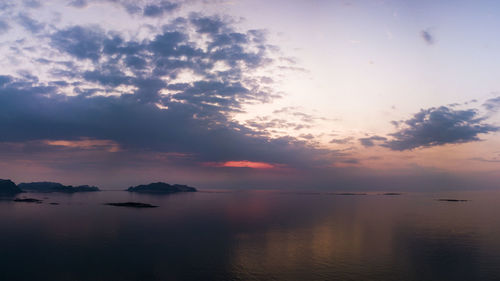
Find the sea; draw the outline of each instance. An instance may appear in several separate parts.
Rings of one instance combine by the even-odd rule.
[[[406,192],[391,195],[381,192],[357,193],[281,191],[271,190],[222,191],[213,190],[165,195],[150,195],[111,190],[107,191],[69,194],[53,193],[21,193],[16,198],[38,198],[42,203],[15,202],[9,197],[0,197],[0,281],[29,280],[93,280],[145,281],[150,280],[278,280],[293,281],[336,280],[437,280],[500,280],[500,192],[493,191],[457,192]],[[134,208],[104,205],[117,202],[139,202],[159,206],[156,208]],[[439,199],[468,200],[464,201],[444,201]]]

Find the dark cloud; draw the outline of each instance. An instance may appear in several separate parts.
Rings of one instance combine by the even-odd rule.
[[[223,118],[217,120],[224,123],[217,124],[213,119],[197,118],[196,114],[204,114],[191,104],[170,103],[168,110],[160,109],[151,103],[139,103],[127,95],[119,97],[105,97],[101,96],[89,97],[80,96],[72,97],[65,97],[56,94],[57,88],[31,86],[28,82],[10,80],[0,90],[0,130],[10,133],[1,135],[0,142],[23,142],[50,139],[75,140],[83,138],[110,140],[115,142],[125,149],[165,152],[187,153],[195,155],[195,161],[215,161],[244,160],[287,164],[296,167],[320,163],[314,160],[332,152],[310,148],[291,138],[270,139],[262,136],[255,136],[251,130]]]
[[[162,16],[167,13],[170,13],[180,8],[185,1],[145,0],[147,1],[123,0],[71,0],[67,2],[68,6],[79,8],[83,8],[95,3],[99,3],[106,2],[114,4],[120,6],[126,10],[130,15],[141,15],[147,17],[158,17]]]
[[[45,27],[45,23],[37,22],[39,21],[35,20],[25,13],[19,13],[17,17],[17,22],[27,30],[31,32],[32,33],[38,33],[44,29]]]
[[[217,16],[207,17],[200,16],[200,14],[194,13],[190,15],[190,21],[195,27],[198,33],[216,35],[223,31],[223,30],[226,25],[226,24],[221,18]]]
[[[415,115],[410,119],[400,122],[400,128],[396,133],[390,134],[393,138],[387,141],[382,145],[391,149],[400,151],[404,150],[408,150],[420,147],[428,147],[448,144],[472,142],[473,141],[480,141],[479,134],[485,134],[498,131],[499,127],[490,124],[484,123],[484,118],[479,117],[477,110],[472,109],[466,110],[455,110],[444,106],[437,108],[424,109]]]
[[[79,59],[90,59],[96,61],[101,57],[103,51],[105,36],[100,28],[94,27],[89,27],[89,28],[78,26],[73,27],[55,32],[51,37],[52,45],[59,50],[64,51],[74,56]]]
[[[12,77],[3,75],[0,75],[0,87],[5,85],[6,84],[11,82],[12,81]]]
[[[159,33],[141,41],[125,39],[118,31],[105,31],[97,26],[73,26],[48,34],[50,45],[70,62],[58,63],[45,59],[42,63],[46,66],[52,66],[49,72],[54,78],[52,82],[43,83],[24,75],[23,79],[8,77],[0,78],[0,130],[11,133],[0,136],[0,142],[19,143],[48,140],[76,140],[87,139],[112,141],[125,151],[141,151],[189,154],[191,162],[214,162],[243,160],[284,164],[291,167],[309,167],[326,164],[336,151],[316,149],[292,137],[272,138],[251,127],[242,125],[232,119],[232,113],[242,112],[245,105],[271,101],[278,96],[269,89],[261,86],[261,77],[252,74],[273,61],[268,55],[268,45],[262,32],[252,31],[236,32],[230,22],[216,17],[204,17],[198,14],[192,14],[187,18],[178,18],[167,24]],[[304,122],[311,122],[317,118],[294,110],[293,115]],[[182,73],[192,73],[193,79],[180,83],[175,80]],[[70,88],[76,96],[60,95],[62,87]],[[200,42],[200,34],[206,35],[204,41]],[[221,70],[219,65],[225,65],[228,70]],[[117,96],[102,96],[111,93]]]
[[[366,147],[373,147],[375,144],[375,142],[382,141],[386,141],[387,139],[387,138],[379,136],[373,136],[365,138],[360,138],[358,139],[363,146]]]
[[[429,45],[433,45],[435,43],[435,39],[431,32],[427,29],[428,30],[422,30],[420,33],[421,38]]]
[[[72,77],[80,77],[87,81],[97,83],[105,87],[130,86],[137,88],[134,97],[143,102],[158,102],[166,104],[173,101],[189,103],[196,106],[206,115],[241,111],[242,105],[257,102],[268,102],[277,96],[268,89],[264,90],[259,82],[262,77],[252,77],[247,74],[273,60],[268,57],[267,47],[251,40],[256,36],[254,32],[240,33],[235,32],[228,22],[219,21],[223,26],[216,34],[208,36],[205,43],[195,42],[187,31],[193,22],[213,21],[213,18],[197,18],[192,14],[189,20],[178,18],[166,29],[149,40],[139,41],[126,41],[117,33],[106,32],[95,26],[88,27],[76,26],[55,32],[51,36],[52,45],[57,49],[78,59],[90,59],[94,64],[94,69],[82,71],[77,69],[61,70],[54,74]],[[187,71],[202,77],[198,80],[187,83],[183,89],[166,97],[159,94],[162,89],[169,89],[167,80],[176,79],[179,73]],[[230,69],[223,71],[214,69],[217,63],[226,64]],[[202,49],[203,43],[211,47],[205,50]],[[125,75],[126,71],[133,72],[133,76]],[[302,118],[308,118],[305,114]]]
[[[144,16],[151,17],[159,17],[163,15],[164,13],[168,13],[173,11],[179,8],[179,4],[167,1],[163,1],[156,5],[154,4],[145,6],[143,12]]]

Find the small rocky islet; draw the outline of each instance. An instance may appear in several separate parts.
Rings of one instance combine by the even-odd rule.
[[[17,202],[32,203],[36,203],[41,204],[43,201],[39,199],[31,198],[17,198],[12,201]]]
[[[437,201],[446,202],[467,202],[471,200],[461,199],[457,199],[443,198],[439,198],[441,199],[436,199]]]
[[[142,208],[155,208],[159,206],[157,206],[145,203],[135,202],[120,202],[116,203],[107,203],[103,204],[105,205],[121,207]]]

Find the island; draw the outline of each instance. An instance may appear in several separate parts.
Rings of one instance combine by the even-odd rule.
[[[142,208],[155,208],[159,206],[157,206],[145,203],[133,202],[125,202],[123,203],[107,203],[104,205],[123,207]]]
[[[156,194],[169,194],[183,192],[196,192],[197,190],[196,188],[185,185],[181,185],[177,184],[169,185],[171,184],[160,182],[156,182],[158,183],[153,183],[145,185],[141,185],[130,187],[125,191],[141,193]]]
[[[37,203],[39,204],[43,202],[43,201],[38,199],[32,198],[17,198],[12,201],[17,202],[33,203]]]
[[[86,192],[90,192],[99,191],[99,187],[84,185],[78,186],[64,185],[59,183],[53,182],[34,182],[30,183],[21,183],[17,186],[23,191],[38,192],[58,192],[67,193]]]
[[[14,195],[22,192],[22,191],[15,183],[10,180],[6,180],[0,179],[0,195]]]
[[[460,199],[451,199],[446,198],[442,199],[437,199],[437,201],[450,202],[467,202],[470,200]]]

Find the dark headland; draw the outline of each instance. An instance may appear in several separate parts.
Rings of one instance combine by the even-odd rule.
[[[23,191],[38,192],[58,192],[67,193],[86,192],[90,192],[99,191],[99,187],[84,185],[78,186],[64,185],[60,183],[52,182],[34,182],[30,183],[21,183],[17,186]]]
[[[22,192],[22,191],[15,183],[10,180],[6,180],[0,179],[0,195],[14,195]]]
[[[166,183],[160,182],[156,182],[158,183],[153,183],[145,185],[140,185],[128,188],[127,191],[132,192],[142,193],[157,194],[169,194],[183,192],[196,192],[197,190],[196,188],[185,185],[173,184],[173,185]]]

